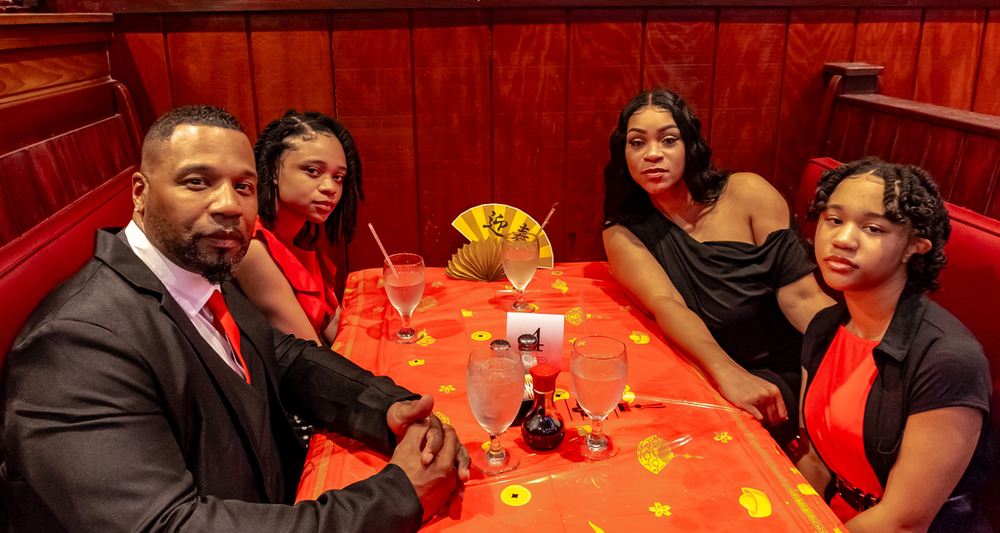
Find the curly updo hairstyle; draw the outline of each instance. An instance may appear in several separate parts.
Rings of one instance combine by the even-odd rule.
[[[658,108],[670,112],[678,127],[685,149],[685,161],[684,180],[694,200],[710,205],[719,198],[726,185],[730,172],[716,170],[711,164],[711,149],[701,134],[701,123],[684,101],[674,92],[664,89],[652,89],[640,93],[630,100],[621,111],[616,129],[612,133],[609,141],[611,158],[604,171],[605,188],[604,211],[605,217],[604,228],[617,224],[630,224],[644,219],[654,208],[648,194],[630,175],[625,155],[626,140],[629,120],[635,113],[648,108]]]
[[[916,166],[887,163],[875,157],[869,157],[824,172],[818,183],[815,198],[810,204],[807,215],[810,221],[816,221],[826,208],[829,199],[840,182],[849,177],[871,172],[885,182],[883,198],[886,218],[895,223],[909,225],[917,236],[928,239],[933,247],[925,253],[912,255],[908,262],[907,289],[920,292],[936,290],[939,286],[937,279],[940,272],[948,263],[943,249],[950,235],[950,219],[937,185],[926,171]]]
[[[301,113],[289,109],[281,119],[274,120],[265,127],[254,147],[258,177],[258,214],[264,227],[273,229],[278,198],[277,174],[286,151],[296,149],[299,142],[315,140],[317,135],[336,136],[344,149],[348,170],[344,178],[341,197],[334,210],[325,222],[325,232],[330,242],[335,244],[341,236],[349,244],[355,230],[358,199],[363,200],[361,161],[351,135],[341,123],[319,112],[309,111]],[[318,228],[313,228],[314,224],[307,222],[302,234],[309,237],[300,243],[308,248],[313,244],[318,236]],[[300,244],[298,237],[295,244]]]

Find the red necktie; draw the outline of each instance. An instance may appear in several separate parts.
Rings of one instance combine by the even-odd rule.
[[[244,372],[247,383],[250,384],[251,380],[248,369],[240,349],[240,334],[238,328],[228,310],[223,297],[217,289],[212,294],[206,304],[206,306],[213,315],[213,323],[217,330],[228,338]]]

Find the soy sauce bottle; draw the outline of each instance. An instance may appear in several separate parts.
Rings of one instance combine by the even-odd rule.
[[[532,367],[530,371],[533,381],[533,386],[535,395],[533,407],[526,415],[522,424],[522,438],[533,449],[543,451],[553,450],[558,447],[565,437],[565,428],[563,419],[554,407],[553,400],[556,378],[560,371],[552,365],[543,363]]]

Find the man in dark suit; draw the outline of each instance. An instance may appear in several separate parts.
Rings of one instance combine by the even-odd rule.
[[[433,398],[417,396],[317,345],[277,332],[228,281],[247,248],[257,210],[255,162],[248,139],[232,116],[216,107],[187,107],[166,114],[151,128],[144,143],[141,168],[132,181],[134,221],[122,232],[98,231],[93,259],[40,303],[14,343],[3,370],[2,466],[0,472],[12,533],[27,531],[178,531],[211,532],[413,531],[442,508],[468,477],[468,456],[453,430],[432,416]],[[353,437],[392,457],[389,465],[376,475],[308,502],[291,505],[305,456],[284,415],[289,408],[319,426]]]

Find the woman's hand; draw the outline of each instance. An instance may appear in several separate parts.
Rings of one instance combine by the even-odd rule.
[[[748,372],[734,363],[732,368],[713,374],[720,393],[728,400],[736,406],[748,412],[759,421],[767,425],[775,425],[788,419],[787,409],[777,386]]]

